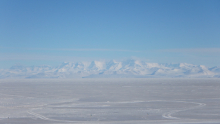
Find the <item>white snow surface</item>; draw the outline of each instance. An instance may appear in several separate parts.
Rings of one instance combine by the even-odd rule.
[[[110,61],[103,61],[81,62],[64,62],[57,67],[45,66],[21,66],[19,65],[13,66],[9,69],[0,69],[0,78],[128,78],[166,78],[220,78],[220,67],[214,66],[216,67],[209,68],[203,65],[197,65],[185,63],[171,64],[173,63],[150,63],[143,61],[132,59],[127,59],[129,60],[121,61],[112,60]]]

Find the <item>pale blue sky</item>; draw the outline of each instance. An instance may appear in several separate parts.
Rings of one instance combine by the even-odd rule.
[[[65,61],[69,61],[123,59],[132,57],[136,57],[150,62],[173,63],[185,62],[195,64],[201,64],[209,66],[220,66],[220,0],[0,0],[0,68],[7,68],[15,64],[30,65],[55,65]]]

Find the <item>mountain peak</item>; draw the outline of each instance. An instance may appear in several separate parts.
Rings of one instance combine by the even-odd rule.
[[[165,78],[174,77],[191,77],[189,78],[196,77],[210,77],[220,77],[220,67],[207,68],[206,66],[202,65],[197,65],[186,63],[177,63],[179,64],[166,63],[162,64],[158,63],[149,63],[144,61],[132,59],[126,59],[128,60],[118,61],[115,60],[105,61],[79,62],[73,63],[75,62],[62,62],[59,66],[55,67],[45,66],[35,66],[27,67],[19,65],[12,66],[10,69],[0,69],[0,77],[3,78],[11,77],[32,78],[75,78],[90,77],[90,78],[94,77],[98,78],[99,77],[135,77],[156,78],[161,77]]]

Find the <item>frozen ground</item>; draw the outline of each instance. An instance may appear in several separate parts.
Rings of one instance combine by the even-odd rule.
[[[114,124],[112,123],[121,124],[220,124],[220,79],[71,79],[73,80],[67,79],[44,79],[6,80],[1,79],[0,82],[0,124],[64,124],[69,123]]]

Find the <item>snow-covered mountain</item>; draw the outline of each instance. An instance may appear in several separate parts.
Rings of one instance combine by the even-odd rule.
[[[150,63],[143,61],[130,59],[123,61],[117,61],[113,60],[109,61],[103,61],[81,62],[65,62],[56,67],[46,66],[32,66],[28,67],[20,66],[13,66],[9,69],[0,69],[0,78],[120,78],[120,77],[124,78],[128,77],[129,78],[176,78],[180,77],[185,78],[220,78],[220,67],[214,66],[216,67],[208,68],[203,65],[195,65],[186,63],[172,64],[164,63],[166,64],[154,63]]]

